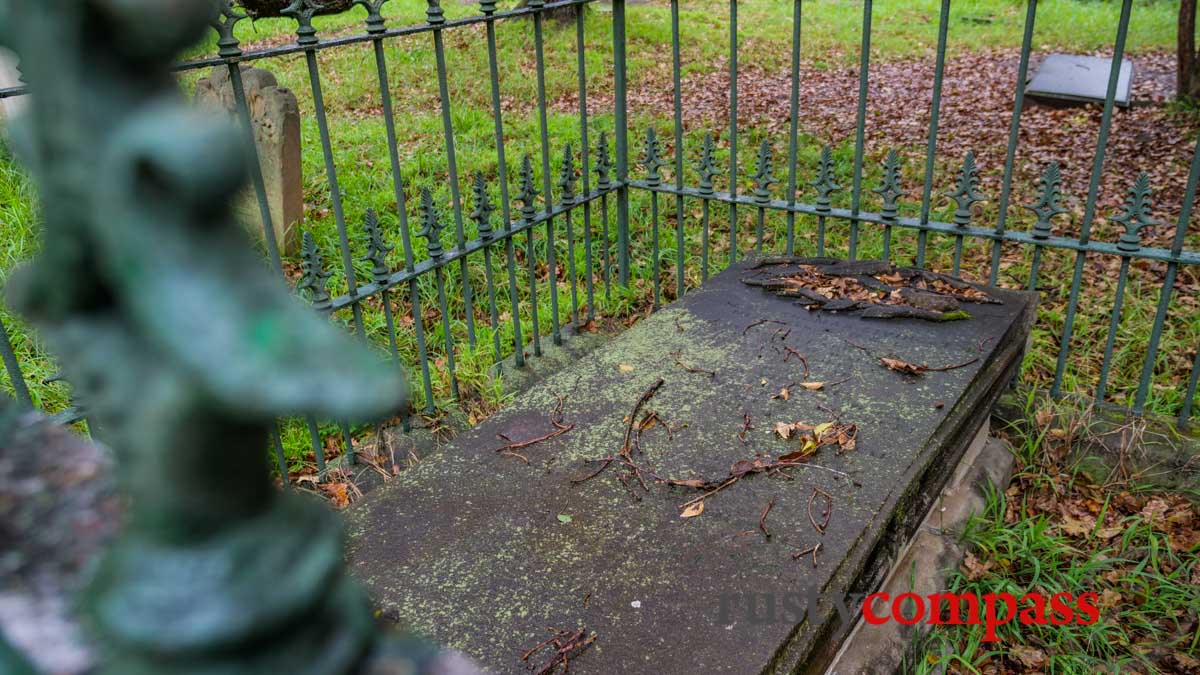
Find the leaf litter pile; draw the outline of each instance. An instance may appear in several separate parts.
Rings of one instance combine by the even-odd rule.
[[[761,288],[778,296],[796,299],[797,303],[809,309],[836,312],[860,311],[860,317],[873,319],[914,318],[935,321],[944,321],[971,318],[963,303],[1000,304],[999,300],[970,284],[950,276],[914,268],[899,267],[883,261],[845,261],[833,258],[765,257],[753,265],[751,274],[741,280],[745,284]]]

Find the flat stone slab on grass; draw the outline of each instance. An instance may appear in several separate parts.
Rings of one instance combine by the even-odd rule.
[[[1063,54],[1050,54],[1043,60],[1026,89],[1028,96],[1078,102],[1103,102],[1106,96],[1112,63],[1111,58]],[[1120,106],[1129,106],[1133,68],[1129,59],[1122,59],[1120,66],[1114,102]]]
[[[524,672],[523,653],[551,636],[546,627],[594,632],[597,640],[569,664],[578,673],[791,672],[827,664],[849,629],[825,603],[808,617],[780,613],[771,621],[754,621],[740,600],[750,593],[783,597],[815,589],[831,597],[874,589],[1015,371],[1033,319],[1034,295],[989,289],[1003,304],[968,304],[971,319],[958,321],[878,320],[801,308],[792,301],[741,283],[745,263],[736,265],[570,366],[534,385],[509,407],[369,495],[348,513],[352,571],[364,584],[386,618],[448,646],[462,649],[495,673]],[[655,412],[662,422],[644,431],[635,461],[663,478],[722,482],[738,460],[774,459],[799,447],[771,431],[777,422],[817,424],[835,419],[858,425],[857,449],[839,454],[834,447],[821,448],[804,467],[747,476],[706,499],[702,515],[681,519],[681,507],[702,491],[656,483],[647,475],[648,492],[617,463],[587,482],[575,483],[600,465],[586,462],[620,452],[634,405],[660,378],[664,382],[637,415]],[[550,435],[559,401],[566,432],[515,450],[529,460],[499,453],[503,435],[517,443]],[[827,529],[819,534],[807,506],[817,489],[833,498]],[[914,377],[884,368],[880,356],[936,367],[967,364]],[[769,539],[759,528],[762,512],[775,499],[765,521]],[[815,568],[812,555],[793,556],[820,543]],[[794,385],[803,382],[824,382],[817,392]],[[823,497],[812,508],[816,521],[823,519]],[[529,659],[539,665],[549,656],[544,650]]]

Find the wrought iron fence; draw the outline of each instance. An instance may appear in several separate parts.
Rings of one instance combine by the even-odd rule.
[[[1066,310],[1059,335],[1052,394],[1062,395],[1065,374],[1073,367],[1072,340],[1081,293],[1089,292],[1084,263],[1090,254],[1121,261],[1094,399],[1105,401],[1131,261],[1156,261],[1166,265],[1131,410],[1142,415],[1155,375],[1165,325],[1182,319],[1170,310],[1180,268],[1200,264],[1200,252],[1184,249],[1200,170],[1200,153],[1194,155],[1170,248],[1143,246],[1141,231],[1151,224],[1149,182],[1144,173],[1134,182],[1122,212],[1111,219],[1125,229],[1117,241],[1097,241],[1092,236],[1120,69],[1111,68],[1083,216],[1075,236],[1054,233],[1064,212],[1059,166],[1046,165],[1035,203],[1023,205],[1036,219],[1028,230],[1012,229],[1014,167],[1038,2],[1028,0],[996,219],[980,224],[973,206],[981,200],[975,156],[967,152],[948,198],[955,205],[949,221],[935,219],[935,172],[951,0],[942,0],[927,141],[918,203],[905,204],[899,155],[888,152],[876,187],[867,186],[866,133],[873,1],[863,0],[861,57],[848,207],[834,207],[834,195],[843,191],[830,148],[823,149],[810,183],[816,198],[803,201],[805,177],[799,171],[801,0],[792,2],[790,112],[782,177],[769,139],[763,141],[750,163],[740,152],[738,113],[738,2],[728,2],[730,127],[723,133],[729,161],[723,175],[715,139],[710,133],[697,148],[686,147],[683,120],[680,1],[670,0],[673,153],[668,157],[653,126],[646,131],[641,153],[630,149],[626,1],[611,0],[613,112],[601,121],[589,112],[584,9],[594,0],[529,0],[524,7],[502,11],[494,0],[480,2],[478,15],[448,20],[438,0],[429,0],[423,23],[392,28],[382,13],[387,0],[357,0],[365,11],[365,31],[322,39],[312,23],[321,6],[317,0],[296,0],[285,13],[296,21],[295,43],[244,52],[233,30],[244,17],[222,1],[216,56],[179,64],[179,72],[227,67],[250,152],[255,151],[240,64],[295,54],[304,58],[337,240],[338,274],[328,269],[313,236],[304,235],[297,289],[318,309],[341,318],[366,339],[365,316],[382,314],[387,350],[402,362],[400,317],[411,324],[419,398],[430,414],[442,400],[460,398],[456,358],[479,347],[480,331],[490,336],[490,359],[497,363],[509,356],[522,368],[527,354],[541,355],[543,339],[561,343],[565,322],[578,324],[595,318],[599,296],[648,278],[655,309],[727,262],[712,260],[713,239],[727,228],[730,263],[747,249],[739,226],[753,226],[753,249],[763,252],[768,220],[782,228],[781,252],[860,256],[864,229],[880,237],[884,259],[901,256],[896,237],[911,231],[916,240],[905,248],[916,266],[926,266],[939,239],[952,243],[948,262],[954,275],[962,272],[964,245],[980,241],[991,250],[977,277],[997,284],[1004,245],[1018,245],[1031,256],[1028,288],[1037,288],[1043,254],[1057,250],[1075,258]],[[327,118],[318,53],[367,44],[373,53],[396,212],[345,212],[339,180],[348,168],[335,165],[335,143]],[[385,43],[425,35],[432,41],[443,135],[448,209],[425,187],[415,196],[405,183]],[[496,169],[494,177],[459,175],[445,34],[479,24],[485,29]],[[508,153],[497,44],[497,23],[529,18],[536,74],[537,152],[514,163]],[[548,119],[544,25],[548,11],[574,7],[579,127],[565,138],[552,138]],[[270,263],[283,272],[261,170],[252,172]],[[6,332],[0,351],[15,396],[27,405],[31,398]],[[674,203],[674,261],[663,254],[660,196]],[[1122,0],[1111,63],[1122,60],[1133,2]],[[1180,424],[1190,420],[1200,367],[1197,355],[1177,414]],[[318,420],[305,420],[319,469],[328,455]],[[341,451],[354,462],[355,430],[341,422]],[[699,251],[688,251],[685,225],[700,228]],[[651,247],[648,266],[632,262],[641,242]],[[273,437],[283,472],[288,471],[279,433]],[[434,383],[443,368],[449,391],[436,392]],[[549,294],[549,317],[539,316],[542,294]],[[698,255],[700,272],[689,276],[688,259]],[[26,93],[18,88],[0,91],[0,99]],[[640,177],[631,176],[631,161],[645,168]],[[361,276],[355,260],[363,260],[370,273]],[[900,216],[903,206],[914,207],[915,217]],[[739,189],[749,168],[747,191]],[[343,287],[330,290],[331,276]]]

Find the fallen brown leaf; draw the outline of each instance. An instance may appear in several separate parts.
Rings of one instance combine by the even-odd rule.
[[[893,371],[908,375],[921,376],[928,370],[928,366],[924,365],[914,364],[900,359],[885,357],[881,357],[880,361],[883,366]]]

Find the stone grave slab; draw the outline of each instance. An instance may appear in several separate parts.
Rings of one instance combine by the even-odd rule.
[[[495,673],[526,672],[521,655],[552,635],[547,627],[596,635],[593,644],[569,661],[573,673],[815,672],[831,659],[849,629],[828,601],[797,612],[797,599],[811,589],[827,598],[873,591],[1016,370],[1032,323],[1036,295],[988,289],[999,304],[966,304],[971,319],[936,322],[912,318],[866,319],[853,312],[809,311],[791,299],[742,283],[757,271],[741,262],[568,367],[534,385],[504,410],[369,495],[348,512],[350,568],[377,603],[383,617],[445,645],[461,649]],[[683,519],[684,505],[705,492],[653,479],[725,483],[742,461],[772,461],[801,447],[772,430],[780,423],[836,421],[857,425],[856,447],[824,446],[793,468],[749,473],[706,498],[701,515]],[[640,479],[619,458],[592,479],[579,482],[602,466],[594,460],[619,454],[630,431],[629,418],[640,400],[634,419],[642,430],[629,456],[643,471]],[[909,376],[882,366],[881,356],[944,369]],[[544,650],[529,658],[536,667],[548,657]],[[767,597],[776,598],[775,616],[767,615]],[[821,382],[815,391],[799,384]]]
[[[1110,58],[1064,54],[1049,54],[1037,69],[1026,90],[1027,95],[1040,98],[1077,102],[1103,102],[1106,96],[1112,61]],[[1116,93],[1114,101],[1117,105],[1125,107],[1129,106],[1133,70],[1132,63],[1124,58],[1121,62]]]

